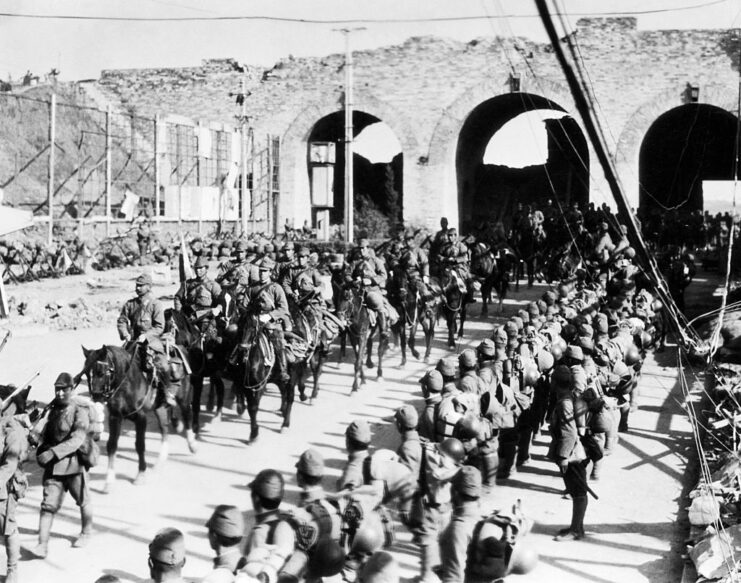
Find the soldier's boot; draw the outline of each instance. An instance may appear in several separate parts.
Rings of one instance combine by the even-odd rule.
[[[421,547],[421,572],[417,582],[422,583],[432,583],[439,582],[439,578],[435,572],[435,568],[440,564],[439,548],[435,539],[432,544],[426,544]]]
[[[603,460],[598,460],[593,462],[592,470],[590,475],[590,479],[597,481],[600,479],[602,467]]]
[[[278,370],[278,377],[281,383],[287,383],[290,379],[285,351],[285,338],[281,335],[274,335],[274,341],[276,362],[276,366]]]
[[[497,473],[497,479],[504,480],[509,478],[513,468],[517,451],[517,441],[500,441],[498,450],[499,466]]]
[[[13,534],[5,537],[5,543],[7,558],[7,573],[5,583],[18,583],[18,564],[21,552],[20,536],[17,531]]]
[[[573,532],[575,532],[579,539],[585,537],[584,524],[584,519],[588,504],[588,498],[586,494],[585,495],[574,497],[572,504],[572,521],[571,528]]]
[[[629,427],[628,422],[630,411],[630,407],[628,402],[620,407],[620,417],[618,427],[618,433],[625,433],[629,431]]]
[[[40,514],[39,523],[38,544],[29,552],[37,558],[45,558],[48,554],[48,543],[54,518],[54,514],[50,512],[42,510]]]
[[[380,339],[387,340],[390,335],[388,324],[388,319],[385,311],[383,308],[379,310],[378,309],[377,314]]]
[[[77,539],[72,544],[73,548],[82,548],[86,546],[92,537],[93,527],[93,518],[92,505],[88,504],[81,508],[81,522],[82,524],[81,533]]]
[[[532,440],[533,430],[529,427],[519,429],[519,435],[516,465],[518,468],[528,464],[530,460],[530,445]]]
[[[482,455],[481,460],[482,484],[489,486],[494,485],[495,483],[499,466],[499,458],[496,451],[493,451]]]

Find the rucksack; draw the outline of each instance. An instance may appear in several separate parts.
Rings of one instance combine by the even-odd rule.
[[[434,417],[435,435],[436,441],[441,442],[447,438],[453,437],[454,429],[458,421],[463,417],[463,413],[458,410],[456,401],[454,395],[448,395],[441,400],[435,407]]]
[[[440,504],[450,502],[450,484],[456,468],[450,467],[447,462],[447,458],[439,451],[438,444],[431,442],[423,441],[422,457],[420,466],[419,489],[422,494],[430,504]]]
[[[387,503],[393,500],[408,500],[413,496],[417,488],[417,480],[409,468],[403,463],[395,452],[387,449],[378,449],[372,454],[366,457],[363,462],[363,480],[367,484],[374,480],[384,480],[384,491],[382,503]]]
[[[78,395],[73,398],[77,407],[86,411],[89,421],[89,426],[88,431],[82,444],[78,450],[78,455],[80,463],[88,470],[97,464],[100,454],[99,447],[97,441],[103,428],[103,412],[102,407],[99,408],[90,398]]]

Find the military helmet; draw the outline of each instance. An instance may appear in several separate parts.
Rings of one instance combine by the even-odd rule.
[[[265,499],[272,500],[282,500],[284,493],[284,489],[285,485],[283,477],[279,472],[273,469],[265,469],[258,473],[254,480],[248,484],[253,493]]]
[[[468,369],[472,369],[476,366],[477,362],[476,352],[472,349],[466,349],[458,356],[459,365]]]
[[[365,513],[361,522],[354,535],[350,549],[350,553],[366,554],[370,554],[382,548],[385,539],[383,525],[381,520],[376,512]]]
[[[440,445],[440,451],[452,459],[457,463],[461,463],[466,457],[465,449],[461,441],[456,438],[451,437],[444,440]]]

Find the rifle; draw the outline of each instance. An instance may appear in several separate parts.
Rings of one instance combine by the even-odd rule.
[[[7,397],[0,403],[0,412],[4,411],[10,404],[13,398],[14,398],[29,387],[32,382],[40,375],[40,371],[37,371],[27,382],[22,385],[18,387]]]
[[[2,342],[0,342],[0,352],[1,352],[10,338],[12,334],[11,330],[7,330]]]

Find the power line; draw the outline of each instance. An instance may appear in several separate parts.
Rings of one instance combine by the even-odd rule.
[[[239,15],[203,17],[132,17],[84,15],[42,14],[0,12],[0,17],[13,18],[54,20],[97,21],[142,22],[202,22],[225,21],[262,21],[275,22],[330,25],[345,24],[396,24],[475,21],[493,18],[539,18],[539,14],[519,14],[515,13],[492,16],[486,14],[482,15],[439,17],[391,18],[322,19],[298,18],[259,15]],[[627,12],[614,11],[608,12],[574,13],[570,16],[583,17],[623,17],[639,15],[657,14],[692,10],[729,2],[731,0],[711,0],[706,2],[685,6],[668,8],[639,10]]]

